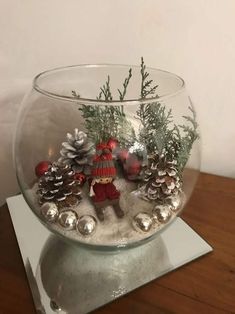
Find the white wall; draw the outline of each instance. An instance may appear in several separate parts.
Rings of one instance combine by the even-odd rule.
[[[105,62],[137,64],[143,54],[148,65],[175,72],[184,78],[197,109],[203,140],[202,170],[211,173],[235,177],[235,129],[234,125],[235,107],[235,4],[234,0],[98,0],[72,0],[68,1],[58,0],[43,0],[39,1],[21,0],[0,0],[0,117],[1,126],[0,139],[1,143],[0,164],[1,185],[0,200],[17,190],[11,163],[10,152],[12,129],[17,105],[34,75],[46,69],[69,64]]]

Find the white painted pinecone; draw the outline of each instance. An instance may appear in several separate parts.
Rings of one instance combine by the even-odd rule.
[[[74,172],[70,166],[57,163],[53,163],[49,168],[47,172],[39,178],[38,185],[39,204],[42,204],[46,202],[54,202],[59,208],[68,207],[76,204],[81,198],[81,191],[77,181],[74,178]]]
[[[144,170],[144,181],[147,183],[140,188],[142,198],[147,199],[145,200],[153,201],[158,199],[163,200],[167,197],[173,194],[176,194],[181,191],[182,181],[180,177],[174,161],[170,162],[160,158],[160,162],[156,162],[154,161],[150,162],[149,167]]]
[[[80,131],[76,128],[74,131],[74,135],[67,133],[67,142],[62,142],[62,148],[60,152],[61,156],[58,161],[71,166],[75,172],[82,172],[87,175],[89,175],[92,164],[93,157],[95,153],[95,148],[94,144],[88,139],[87,134],[82,131]]]

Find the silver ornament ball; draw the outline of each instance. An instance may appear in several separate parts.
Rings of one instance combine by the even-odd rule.
[[[171,217],[171,213],[170,206],[168,205],[156,205],[152,212],[154,219],[161,223],[165,223],[168,222]]]
[[[57,219],[59,215],[59,213],[57,205],[53,202],[45,202],[41,207],[41,213],[45,219],[49,222],[55,222]]]
[[[135,216],[133,220],[133,224],[135,228],[135,229],[140,230],[144,232],[148,232],[151,228],[153,223],[152,217],[147,213],[143,212],[140,212]]]
[[[177,193],[177,194],[169,196],[166,200],[169,205],[170,205],[172,210],[175,211],[176,211],[181,207],[182,203],[182,197],[181,193]]]
[[[97,221],[94,216],[89,215],[85,215],[81,217],[80,217],[77,222],[77,231],[84,236],[90,235],[95,231],[97,223]]]
[[[78,217],[76,212],[71,210],[66,210],[62,212],[61,212],[58,219],[59,223],[64,229],[69,230],[73,230],[75,228],[77,221],[77,219]]]

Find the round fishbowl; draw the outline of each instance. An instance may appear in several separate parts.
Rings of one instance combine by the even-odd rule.
[[[142,58],[140,66],[114,65],[83,65],[64,67],[43,72],[34,79],[32,89],[24,99],[18,120],[14,146],[14,156],[18,181],[24,197],[29,206],[43,224],[53,232],[67,239],[99,249],[112,249],[139,245],[155,236],[172,223],[185,206],[194,188],[200,167],[199,131],[194,108],[185,88],[184,81],[176,75],[165,71],[146,67]]]

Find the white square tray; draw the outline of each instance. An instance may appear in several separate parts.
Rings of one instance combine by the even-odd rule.
[[[181,219],[177,218],[163,233],[147,244],[128,250],[124,250],[114,254],[110,253],[103,253],[70,245],[52,234],[40,223],[31,211],[22,196],[20,195],[8,199],[7,201],[29,282],[37,311],[41,313],[54,314],[54,313],[79,314],[87,313],[173,270],[211,251],[212,247],[207,243]],[[51,299],[62,309],[56,312],[51,309]]]

